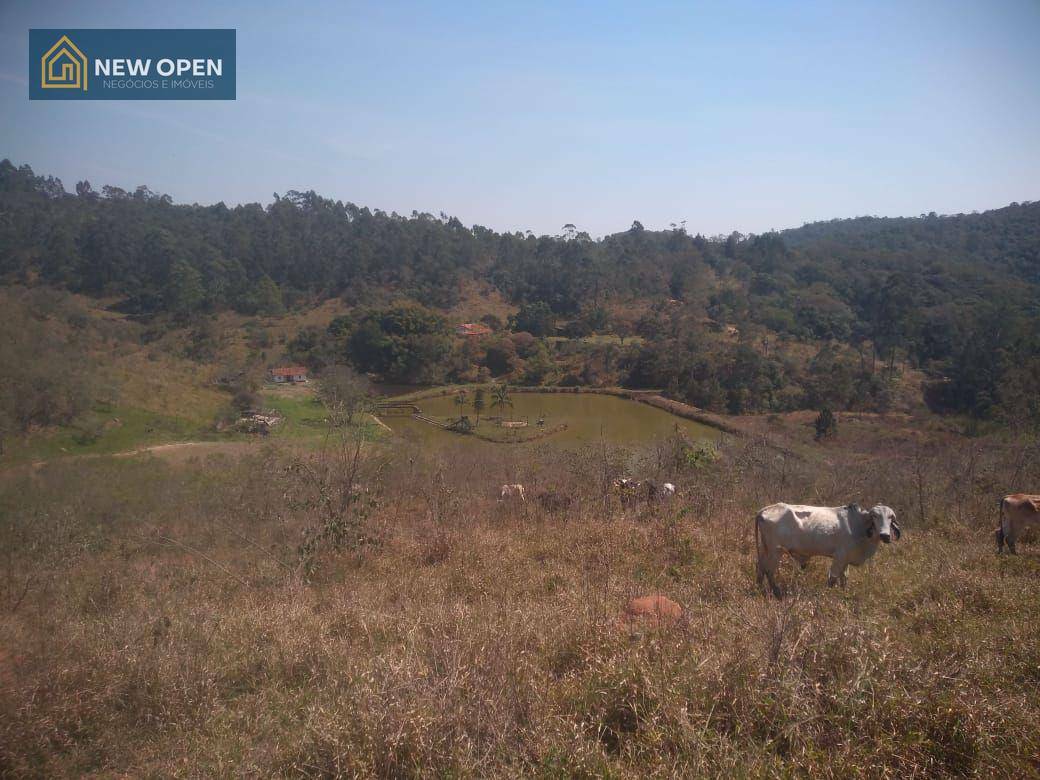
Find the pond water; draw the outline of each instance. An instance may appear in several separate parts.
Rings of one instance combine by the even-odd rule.
[[[539,429],[538,420],[544,419],[543,430],[550,430],[565,423],[567,428],[535,440],[539,443],[579,444],[604,440],[610,443],[628,445],[651,442],[674,434],[677,429],[692,439],[716,439],[720,435],[718,430],[699,423],[681,418],[651,406],[620,397],[590,393],[516,393],[511,393],[512,406],[504,409],[487,409],[481,414],[480,429],[500,437],[504,435],[502,429],[486,418],[496,416],[528,422],[528,426],[519,434],[523,439]],[[388,416],[381,419],[394,431],[406,437],[433,443],[467,441],[484,442],[474,437],[466,437],[405,416]],[[469,400],[461,412],[452,395],[415,401],[424,414],[437,420],[448,421],[464,414],[475,420],[470,391]]]

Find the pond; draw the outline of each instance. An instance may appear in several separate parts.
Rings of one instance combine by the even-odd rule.
[[[660,409],[621,397],[591,393],[529,393],[515,392],[510,395],[512,406],[504,409],[488,408],[481,414],[478,433],[497,439],[507,438],[512,434],[488,418],[499,417],[528,423],[515,434],[522,440],[543,431],[547,434],[535,441],[565,444],[581,444],[603,440],[614,444],[631,445],[651,442],[674,434],[677,429],[692,439],[718,439],[719,431],[707,425],[678,417]],[[466,440],[481,441],[473,437],[466,437],[406,416],[387,416],[382,419],[394,432],[409,438],[431,443]],[[425,416],[441,421],[451,421],[464,414],[474,421],[476,415],[472,407],[473,391],[469,391],[467,404],[460,410],[453,396],[443,396],[415,401]]]

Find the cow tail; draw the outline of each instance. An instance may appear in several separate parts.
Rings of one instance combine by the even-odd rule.
[[[756,554],[757,558],[756,563],[756,569],[759,573],[761,570],[763,555],[763,546],[761,537],[760,526],[763,519],[761,512],[756,515],[754,527]]]

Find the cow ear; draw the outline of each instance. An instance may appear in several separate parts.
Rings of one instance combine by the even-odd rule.
[[[890,524],[895,536],[895,539],[898,541],[901,537],[901,530],[897,522],[893,520]]]

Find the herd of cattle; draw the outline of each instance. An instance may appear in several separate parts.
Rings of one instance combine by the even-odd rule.
[[[754,518],[754,531],[757,557],[756,582],[760,587],[766,579],[773,594],[779,598],[782,592],[777,582],[777,574],[782,555],[786,553],[804,569],[814,556],[828,557],[832,560],[828,580],[828,585],[846,585],[846,567],[862,565],[874,556],[880,544],[900,539],[901,532],[894,510],[882,504],[866,510],[855,503],[838,507],[826,507],[777,503],[761,509]],[[995,533],[998,554],[1006,545],[1012,554],[1016,553],[1016,542],[1027,527],[1040,525],[1040,495],[1019,494],[1004,495],[999,504],[999,523]],[[641,497],[649,501],[670,499],[676,495],[675,484],[623,478],[613,481],[614,491],[625,501]],[[523,484],[506,484],[501,486],[499,500],[526,501]],[[551,506],[555,493],[542,493],[537,497],[545,508],[559,508]]]
[[[627,478],[620,478],[613,481],[612,486],[616,494],[626,503],[640,498],[644,498],[649,501],[658,500],[666,500],[675,496],[676,488],[674,484],[669,482],[659,483],[652,479],[638,480]],[[523,484],[503,484],[500,489],[499,496],[499,501],[516,500],[520,502],[527,502]],[[545,504],[547,497],[559,499],[559,494],[551,492],[544,492],[536,496],[540,503]]]

